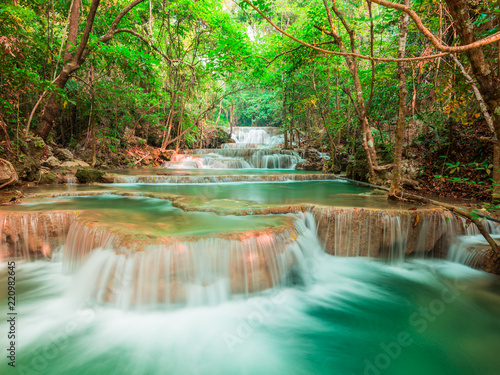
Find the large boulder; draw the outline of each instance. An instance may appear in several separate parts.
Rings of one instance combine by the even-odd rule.
[[[76,179],[77,177],[78,182],[82,183],[103,182],[103,178],[105,174],[103,171],[96,170],[90,169],[78,169],[75,175]]]
[[[11,163],[6,160],[2,159],[0,159],[0,187],[6,186],[15,183],[19,181],[18,175]]]
[[[55,173],[51,171],[41,171],[40,174],[40,184],[57,184],[58,182],[58,175]]]
[[[64,169],[68,169],[73,170],[81,168],[90,168],[90,165],[87,163],[81,160],[75,159],[75,160],[63,162],[60,166],[60,168]]]
[[[310,148],[305,151],[305,163],[297,163],[296,170],[322,171],[326,163],[326,162],[317,150],[313,148]]]
[[[74,158],[73,153],[67,149],[56,149],[58,150],[54,150],[54,153],[60,160],[65,161],[72,161]]]
[[[87,163],[81,160],[76,159],[73,161],[81,167],[84,168],[90,168],[90,165]]]
[[[58,160],[55,156],[51,156],[46,159],[46,160],[42,162],[42,165],[52,169],[55,168],[60,167],[61,165],[61,163],[59,159]]]

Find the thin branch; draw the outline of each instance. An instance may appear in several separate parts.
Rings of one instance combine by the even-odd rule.
[[[178,61],[176,60],[172,60],[149,40],[149,39],[137,32],[129,29],[122,29],[124,28],[115,30],[114,34],[123,33],[128,33],[133,35],[137,37],[143,41],[145,43],[152,49],[159,54],[166,60],[171,64],[172,63]]]
[[[366,0],[367,5],[368,9],[368,13],[370,20],[370,56],[374,58],[374,27],[372,9],[372,5],[370,0]],[[366,113],[368,113],[370,109],[374,94],[375,74],[375,61],[371,59],[371,74],[370,95],[366,107]]]
[[[291,53],[304,47],[306,46],[301,45],[299,46],[294,48],[286,51],[284,51],[278,54],[273,58],[269,59],[265,57],[257,55],[249,55],[242,58],[244,59],[248,59],[246,58],[254,57],[259,58],[264,60],[269,64],[273,63],[275,60],[282,56]],[[333,41],[327,41],[325,42],[315,43],[312,45],[319,45],[332,44],[335,42]]]
[[[427,60],[448,55],[450,53],[448,52],[422,57],[417,57],[401,59],[393,58],[385,58],[368,56],[355,53],[343,52],[339,52],[327,50],[321,48],[309,43],[303,41],[286,32],[278,26],[268,17],[248,0],[242,0],[246,3],[252,7],[256,11],[272,26],[279,32],[302,45],[326,54],[356,57],[361,59],[377,61],[386,62],[408,61]],[[332,35],[332,33],[325,30],[321,30],[328,35]]]
[[[102,42],[106,42],[110,40],[114,35],[117,31],[117,28],[119,23],[126,14],[137,5],[145,1],[146,0],[135,0],[130,3],[124,8],[122,10],[116,17],[107,33],[98,39]]]
[[[452,54],[451,53],[450,57],[460,69],[467,82],[471,85],[483,115],[484,116],[488,126],[493,135],[492,141],[497,142],[496,134],[492,118],[488,110],[485,102],[479,90],[475,84],[472,78],[466,71],[464,67],[460,62],[457,57]]]
[[[42,94],[39,98],[32,110],[29,117],[26,127],[26,128],[24,132],[26,137],[28,134],[29,130],[32,119],[38,107],[41,103],[43,99],[48,93],[48,87]],[[57,79],[56,77],[51,83],[51,85],[55,83]]]

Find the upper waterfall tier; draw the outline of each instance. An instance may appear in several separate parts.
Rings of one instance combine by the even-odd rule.
[[[280,128],[276,127],[233,127],[231,136],[235,143],[231,144],[226,144],[224,148],[234,148],[263,147],[272,147],[284,142],[284,136]]]

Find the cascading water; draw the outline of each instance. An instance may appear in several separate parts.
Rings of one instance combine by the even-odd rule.
[[[450,260],[469,265],[475,258],[474,265],[484,252],[482,249],[470,250],[475,245],[485,245],[485,240],[479,233],[476,227],[447,211],[437,210],[427,210],[423,212],[413,211],[404,211],[339,208],[318,208],[311,210],[318,222],[318,233],[327,252],[336,256],[363,256],[387,258],[393,263],[402,263],[407,256],[421,258],[429,256],[434,257],[446,257]],[[493,223],[485,221],[485,226],[492,235],[496,236],[500,234],[500,227]]]
[[[164,176],[160,175],[152,176],[116,176],[113,183],[138,184],[212,184],[232,182],[275,182],[300,181],[336,180],[336,176],[332,174],[317,174],[297,173],[295,174],[279,174],[247,175],[224,175],[208,176],[172,175]]]
[[[486,240],[479,232],[475,225],[468,225],[465,235],[457,236],[450,247],[447,255],[447,259],[453,262],[461,263],[473,268],[482,266],[487,256],[487,251],[490,247]],[[483,220],[483,224],[494,240],[500,240],[500,225],[491,221]],[[465,226],[465,219],[462,220]]]
[[[173,155],[171,161],[164,165],[165,168],[182,169],[202,168],[207,169],[248,169],[252,168],[265,169],[294,169],[296,164],[304,162],[303,155],[297,151],[283,150],[276,148],[279,144],[283,143],[283,134],[279,128],[268,128],[234,127],[232,136],[236,143],[225,144],[222,149],[204,150],[195,150],[187,154],[179,154]]]
[[[2,234],[0,246],[5,257],[16,260],[18,326],[20,339],[17,344],[16,370],[23,374],[57,375],[116,374],[287,374],[292,373],[330,375],[372,374],[418,374],[497,375],[500,361],[492,347],[500,346],[500,324],[497,317],[500,306],[499,281],[493,276],[441,258],[457,236],[466,234],[468,240],[478,234],[474,227],[444,211],[425,208],[416,210],[330,207],[308,204],[294,210],[307,212],[282,215],[217,216],[211,213],[182,212],[163,199],[107,195],[100,196],[64,197],[36,203],[1,216]],[[346,201],[348,184],[328,182],[324,192],[314,181],[297,190],[300,182],[280,185],[280,190],[313,191],[331,203],[333,185]],[[257,194],[261,204],[269,204],[268,184],[242,191],[243,195]],[[23,245],[34,237],[49,249],[40,261],[37,247]],[[6,262],[1,264],[0,283],[7,284]],[[463,254],[478,246],[462,241]],[[0,321],[0,330],[8,332],[8,321]],[[488,231],[499,233],[496,226],[487,222]],[[61,256],[54,254],[62,241],[64,245]],[[391,265],[373,258],[389,258]],[[0,365],[7,367],[7,357],[1,358]],[[232,189],[243,190],[242,184],[235,184]],[[136,195],[142,192],[132,191],[123,194]],[[186,184],[177,192],[189,190]],[[0,302],[7,306],[5,294]]]
[[[278,234],[264,234],[241,240],[213,238],[176,242],[171,245],[151,245],[139,252],[117,247],[106,237],[106,245],[95,249],[96,243],[103,242],[102,238],[96,242],[93,238],[85,249],[72,243],[66,245],[64,252],[65,269],[74,269],[81,265],[76,277],[77,293],[83,301],[93,300],[123,308],[147,306],[163,306],[167,308],[183,306],[214,305],[236,298],[249,296],[265,290],[274,289],[300,282],[307,282],[312,278],[309,273],[307,260],[319,255],[322,251],[316,239],[314,220],[311,214],[300,214],[294,229]]]
[[[497,318],[500,302],[499,283],[495,277],[454,263],[435,260],[416,260],[394,267],[366,258],[332,257],[323,252],[315,232],[315,223],[311,214],[300,214],[295,224],[296,238],[275,239],[275,246],[268,246],[270,240],[253,238],[245,246],[230,242],[199,242],[177,244],[170,248],[160,247],[127,254],[111,245],[89,252],[72,274],[60,273],[61,261],[47,262],[17,263],[19,321],[18,327],[22,340],[18,341],[16,367],[18,373],[47,375],[124,374],[288,374],[292,373],[330,375],[373,374],[416,374],[497,375],[500,361],[494,349],[500,342],[500,324]],[[264,285],[266,289],[253,294],[252,285],[262,286],[260,280],[249,275],[262,264],[271,283]],[[237,291],[231,291],[232,271],[248,282]],[[382,215],[388,233],[398,222]],[[0,324],[0,330],[7,332],[9,323],[4,319]],[[0,362],[6,369],[8,360],[4,355]],[[6,273],[0,273],[0,282],[6,283]],[[232,257],[240,264],[231,268]]]
[[[63,212],[4,213],[0,212],[0,261],[4,258],[19,258],[28,260],[42,258],[50,258],[54,250],[64,244],[69,228],[74,221],[76,216],[73,212]]]
[[[280,128],[272,127],[233,127],[232,132],[232,139],[236,142],[232,144],[227,144],[224,146],[233,145],[237,148],[247,148],[248,145],[260,145],[266,147],[272,147],[284,143],[284,135]]]

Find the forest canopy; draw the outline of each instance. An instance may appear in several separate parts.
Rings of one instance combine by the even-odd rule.
[[[72,148],[93,165],[119,150],[130,150],[134,142],[163,151],[215,147],[229,140],[233,126],[281,127],[285,134],[284,148],[314,148],[331,156],[325,169],[335,172],[346,171],[351,178],[383,184],[390,182],[392,196],[401,193],[401,185],[424,188],[433,193],[487,199],[496,195],[500,163],[499,135],[500,129],[500,3],[492,0],[408,0],[392,2],[384,0],[253,0],[234,1],[222,0],[107,0],[9,0],[0,4],[0,157],[11,160],[22,178],[36,181],[37,175],[25,161],[31,157],[30,144],[35,138],[46,144]]]

